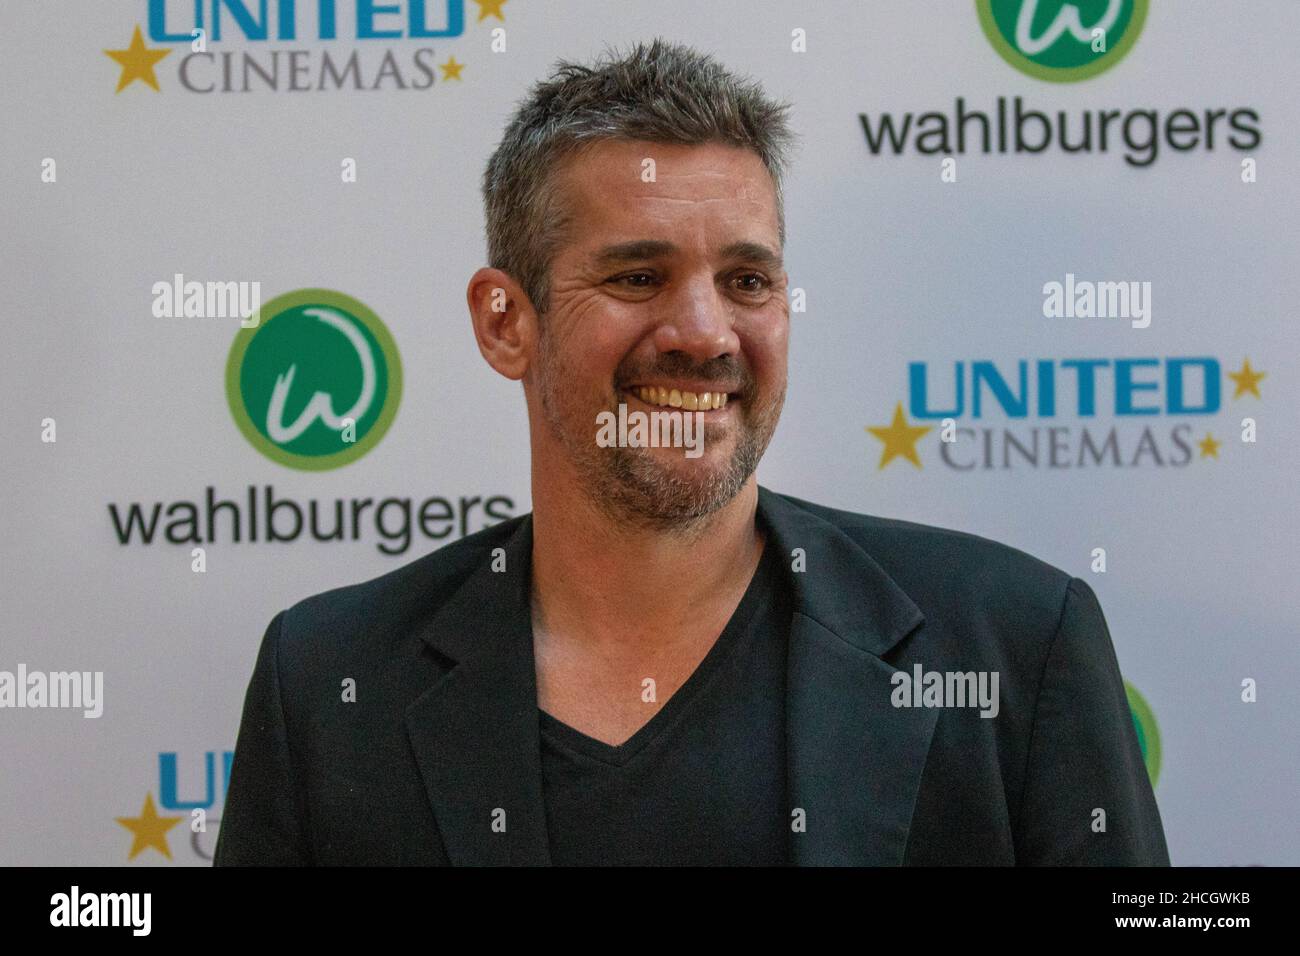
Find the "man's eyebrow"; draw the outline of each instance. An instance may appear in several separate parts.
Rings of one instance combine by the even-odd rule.
[[[594,263],[601,267],[665,256],[675,252],[677,247],[670,242],[659,240],[636,240],[628,242],[604,247],[595,254]]]
[[[600,268],[634,261],[640,261],[669,255],[677,251],[677,247],[671,242],[659,240],[636,240],[604,247],[595,254],[594,263]],[[721,250],[724,259],[741,259],[754,262],[765,267],[775,270],[783,268],[783,258],[780,253],[759,242],[740,241],[729,244]]]
[[[761,243],[748,241],[739,241],[726,246],[722,251],[723,257],[729,259],[741,259],[754,262],[764,267],[775,271],[783,268],[783,256],[778,252]]]

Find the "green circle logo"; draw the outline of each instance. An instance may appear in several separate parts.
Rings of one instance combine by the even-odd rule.
[[[1148,0],[975,0],[981,28],[997,52],[1015,68],[1033,77],[1054,82],[1073,82],[1094,76],[1112,67],[1127,54],[1138,38],[1147,14]]]
[[[1159,731],[1152,710],[1146,701],[1133,685],[1125,681],[1125,689],[1130,710],[1138,740],[1152,787],[1156,786],[1161,766],[1161,747]]]
[[[277,463],[303,470],[328,470],[359,459],[380,441],[395,417],[402,386],[401,364],[393,337],[374,312],[356,299],[328,289],[303,289],[276,297],[261,308],[257,326],[238,330],[227,361],[225,392],[236,424],[253,446]]]

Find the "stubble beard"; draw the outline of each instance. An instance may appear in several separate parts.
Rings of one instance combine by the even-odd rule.
[[[698,470],[687,477],[657,460],[655,449],[596,445],[596,414],[584,415],[571,394],[562,394],[558,383],[578,379],[567,375],[543,332],[539,345],[540,361],[538,389],[547,426],[566,451],[583,492],[594,507],[613,522],[630,528],[660,531],[684,537],[696,536],[707,527],[708,517],[734,499],[754,473],[773,436],[785,400],[785,382],[778,394],[759,407],[754,382],[748,381],[740,394],[734,451],[720,469],[705,470],[701,459],[685,459],[685,449],[669,449]],[[705,426],[702,436],[706,457],[712,433],[720,431],[720,426]],[[617,416],[619,403],[628,400],[616,392],[606,410]],[[685,409],[663,409],[689,414]]]

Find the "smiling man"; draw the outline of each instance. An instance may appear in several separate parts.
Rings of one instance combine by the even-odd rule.
[[[789,328],[782,185],[791,138],[785,107],[693,49],[658,42],[586,67],[565,63],[519,107],[484,175],[489,263],[469,280],[468,303],[480,352],[495,371],[522,384],[529,420],[533,511],[473,535],[378,579],[304,600],[270,622],[248,691],[217,848],[217,864],[1168,864],[1165,842],[1103,614],[1088,584],[1013,548],[961,532],[835,510],[760,488],[754,472],[774,433],[784,401]],[[703,450],[599,443],[599,421],[625,412],[698,414]]]

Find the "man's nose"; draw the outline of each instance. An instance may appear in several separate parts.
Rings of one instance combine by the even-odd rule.
[[[732,305],[710,276],[682,283],[670,295],[660,298],[665,311],[660,316],[654,339],[657,350],[661,352],[679,351],[688,353],[703,362],[725,354],[736,354],[740,348],[739,338],[734,329],[734,318]]]

